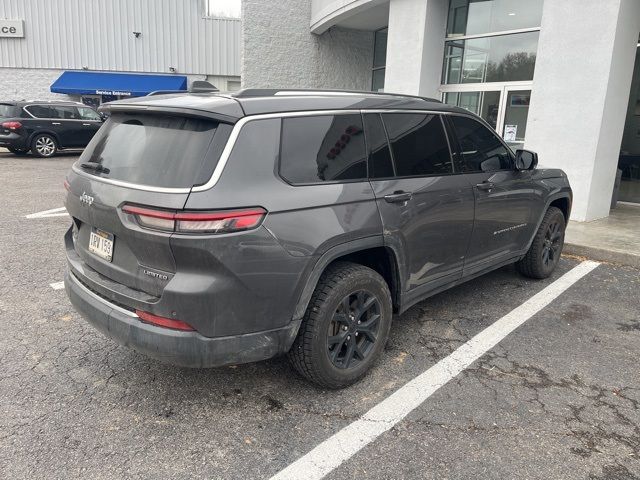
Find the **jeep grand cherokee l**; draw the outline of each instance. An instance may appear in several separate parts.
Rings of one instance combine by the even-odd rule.
[[[256,361],[287,353],[294,367],[304,376],[323,387],[338,388],[357,382],[381,355],[395,313],[401,313],[422,299],[514,261],[523,274],[537,279],[549,276],[558,264],[573,197],[565,173],[556,169],[536,169],[537,157],[532,151],[512,152],[487,124],[468,111],[423,98],[384,94],[245,90],[235,94],[185,94],[148,97],[111,103],[110,117],[66,177],[66,207],[74,222],[65,237],[68,266],[64,285],[73,304],[91,324],[113,339],[159,360],[190,367],[208,367]]]
[[[30,151],[37,157],[52,157],[58,150],[68,148],[84,148],[89,142],[101,126],[103,121],[99,113],[90,107],[80,103],[55,101],[13,102],[0,101],[0,147],[4,147],[16,155],[25,155]]]

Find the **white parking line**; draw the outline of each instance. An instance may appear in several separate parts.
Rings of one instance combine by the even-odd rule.
[[[65,207],[61,207],[30,214],[25,216],[25,218],[30,219],[46,218],[64,216],[68,216],[68,214]]]
[[[50,287],[55,290],[59,290],[64,288],[64,283],[63,281],[59,281],[61,282],[50,283]]]
[[[400,421],[438,390],[534,315],[548,305],[571,286],[598,266],[598,262],[584,261],[545,288],[518,307],[476,335],[452,353],[399,389],[367,412],[361,417],[320,444],[308,453],[272,477],[271,480],[299,479],[311,480],[322,478]]]

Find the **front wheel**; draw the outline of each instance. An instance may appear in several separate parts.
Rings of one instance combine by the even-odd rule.
[[[35,137],[32,142],[32,149],[33,154],[39,157],[48,158],[54,156],[58,148],[56,140],[54,137],[48,134],[40,134]]]
[[[309,380],[323,387],[333,389],[341,388],[355,383],[362,378],[381,355],[388,337],[392,316],[391,295],[386,281],[375,271],[365,266],[346,262],[339,262],[329,267],[323,274],[312,296],[296,339],[289,353],[289,359],[295,369]]]
[[[564,244],[565,228],[566,224],[564,215],[562,211],[555,207],[550,207],[547,211],[540,225],[529,250],[524,258],[517,263],[518,270],[524,275],[532,278],[541,279],[549,277],[555,269],[559,261]]]

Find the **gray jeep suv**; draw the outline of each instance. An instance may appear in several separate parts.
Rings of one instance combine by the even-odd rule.
[[[573,196],[566,176],[560,169],[536,169],[537,157],[532,151],[512,152],[487,124],[470,112],[429,99],[399,95],[320,91],[243,90],[235,94],[182,94],[154,96],[110,103],[108,119],[66,177],[66,206],[74,222],[65,237],[68,266],[64,285],[73,304],[90,323],[114,340],[160,360],[187,367],[209,367],[256,361],[287,353],[293,366],[304,376],[323,387],[338,388],[357,382],[382,354],[393,316],[432,295],[514,261],[523,274],[537,279],[549,276],[558,264]]]

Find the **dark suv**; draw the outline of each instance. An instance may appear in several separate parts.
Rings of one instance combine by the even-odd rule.
[[[250,362],[288,353],[294,367],[307,378],[327,388],[343,387],[360,379],[382,353],[394,313],[400,313],[425,298],[514,261],[523,274],[536,278],[548,277],[558,264],[573,196],[565,173],[556,169],[536,169],[536,154],[526,151],[513,152],[485,122],[465,110],[423,98],[383,94],[246,90],[232,95],[197,94],[166,95],[115,102],[109,106],[111,116],[67,175],[65,206],[74,220],[65,238],[69,266],[64,282],[71,301],[90,323],[113,339],[159,360],[190,367],[207,367]]]
[[[72,148],[84,148],[89,142],[101,126],[103,121],[102,116],[95,110],[81,103],[53,101],[13,102],[0,101],[0,147],[4,147],[16,155],[24,155],[30,151],[37,157],[52,157],[59,149]]]

